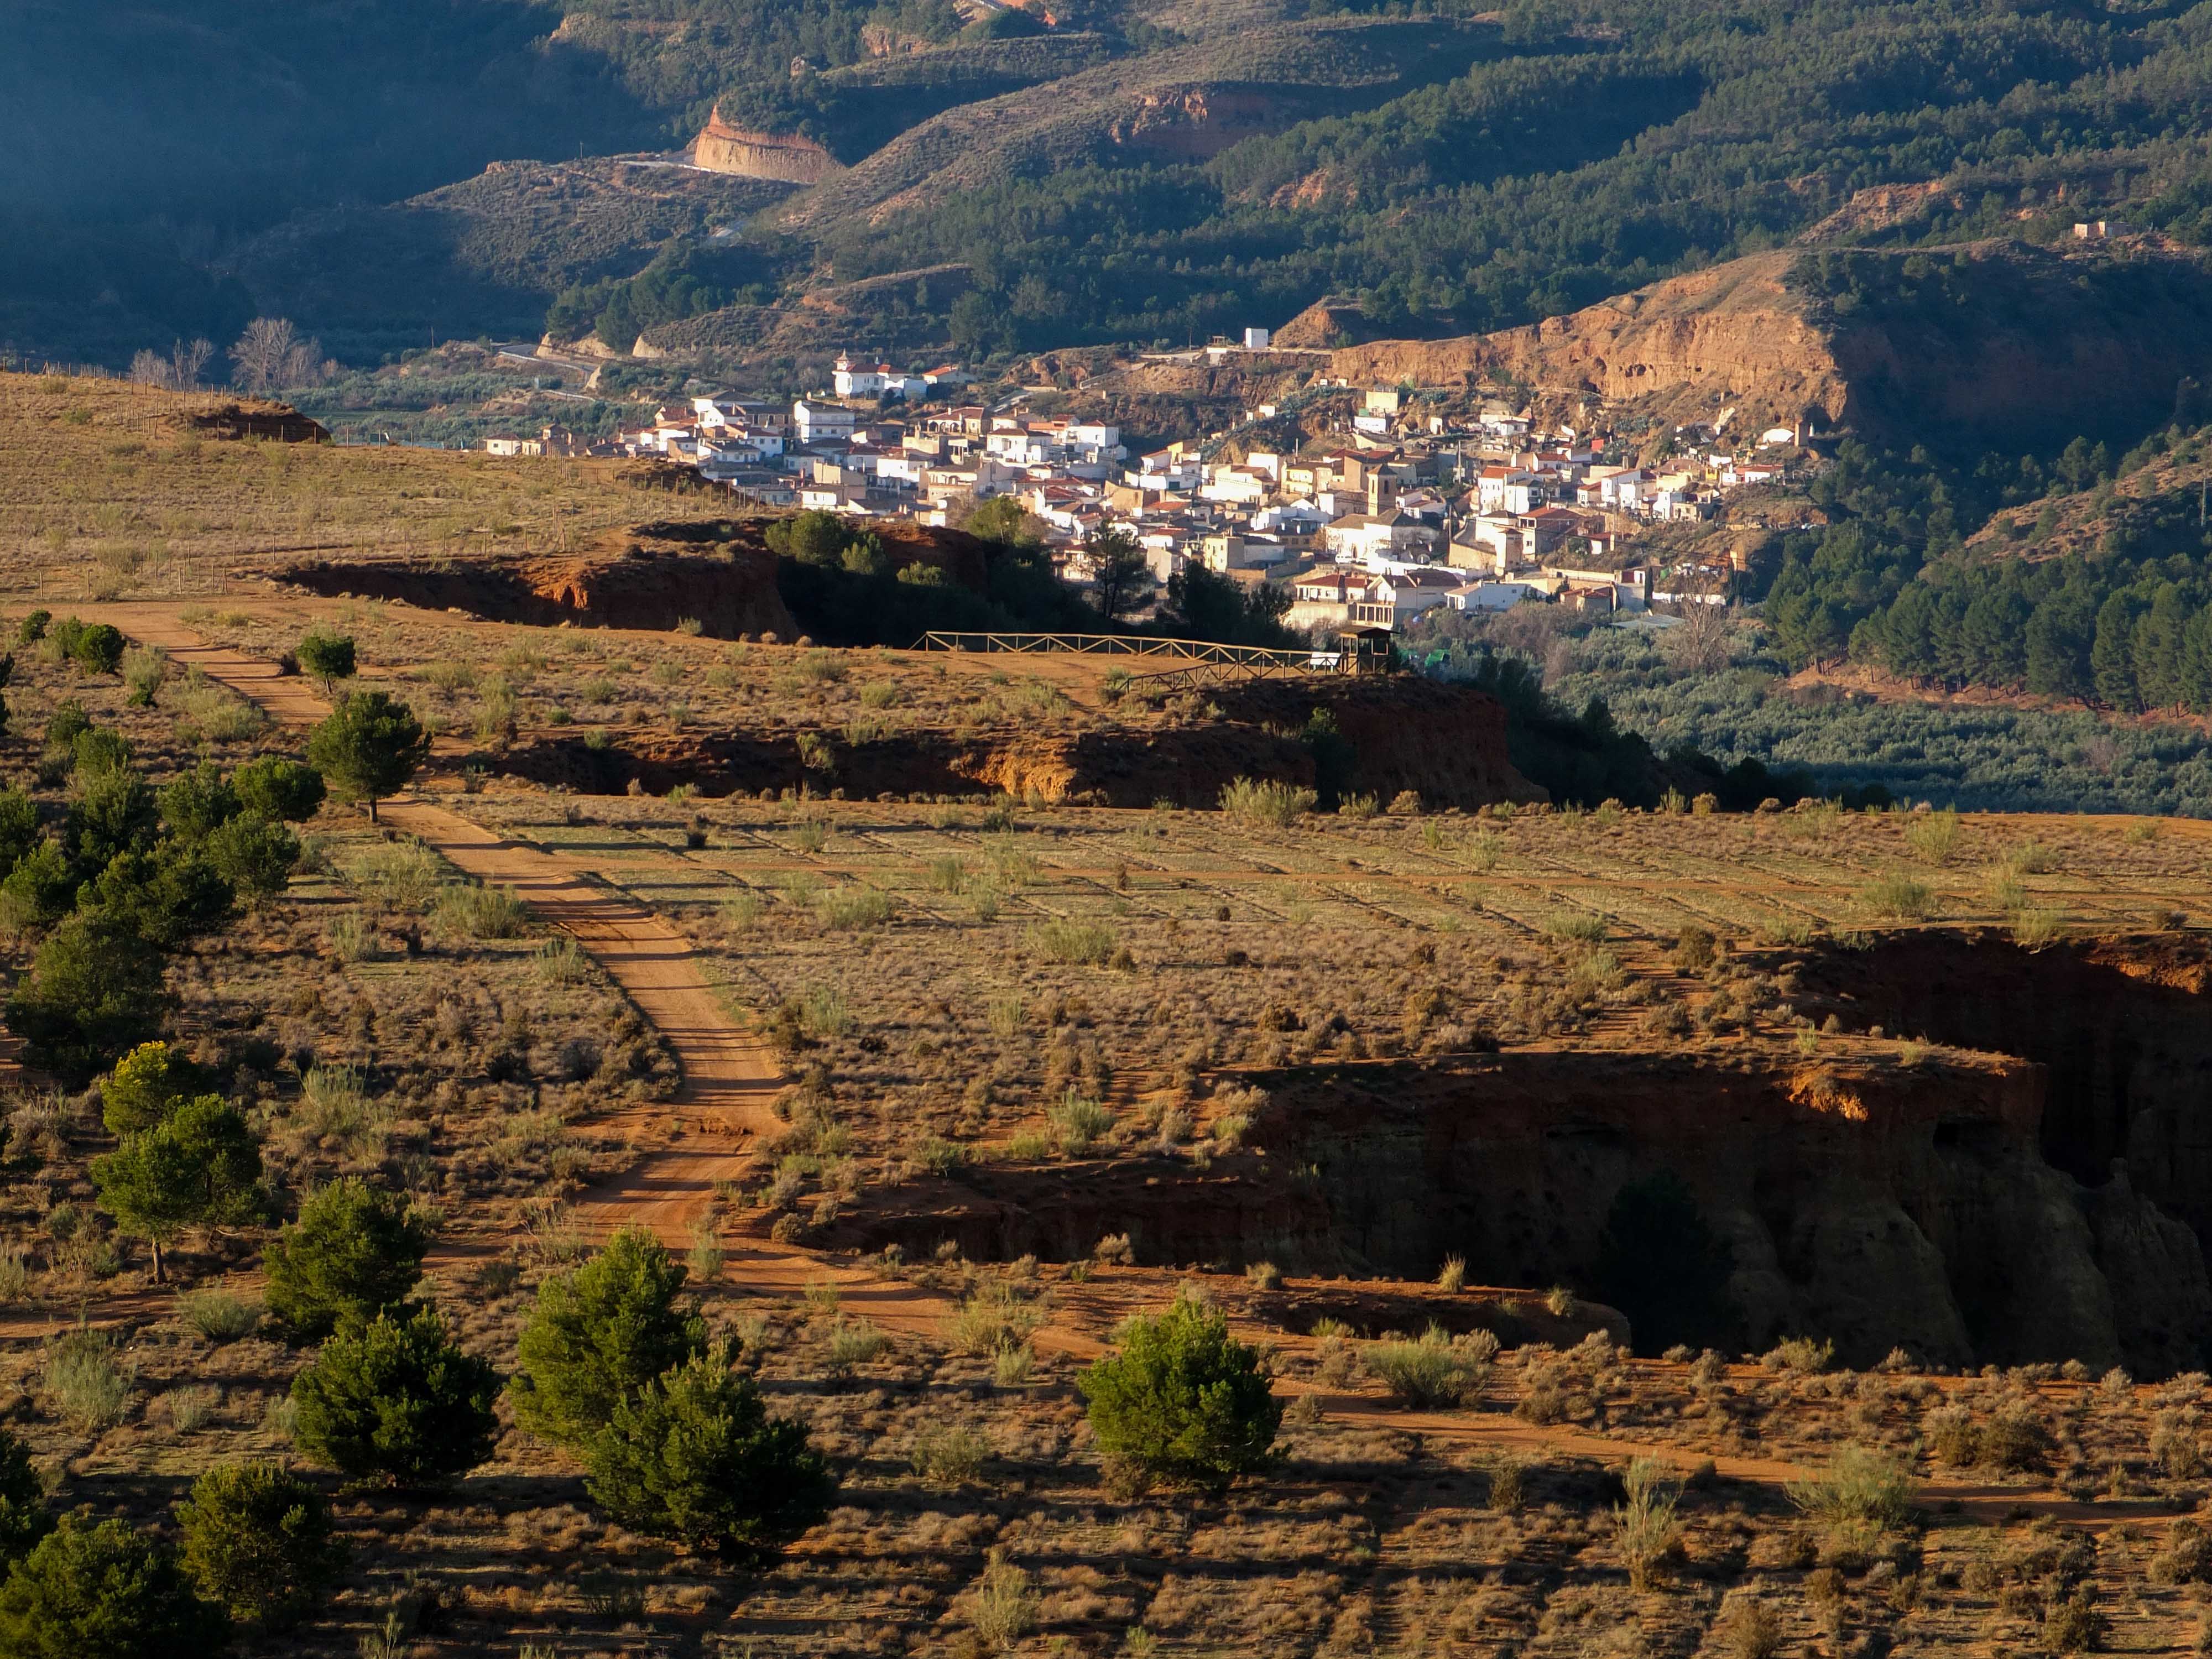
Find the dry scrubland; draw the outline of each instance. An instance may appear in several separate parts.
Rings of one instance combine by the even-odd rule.
[[[702,720],[838,728],[853,720],[1079,722],[1103,692],[1088,672],[500,627],[366,604],[315,608],[361,641],[363,682],[404,694],[447,732],[426,787],[471,818],[550,849],[681,926],[742,1018],[786,1054],[781,1134],[726,1188],[690,1260],[712,1327],[740,1338],[774,1409],[809,1422],[842,1480],[832,1514],[771,1568],[740,1573],[626,1532],[594,1511],[574,1461],[503,1422],[492,1460],[441,1495],[331,1492],[354,1556],[336,1601],[298,1634],[240,1643],[266,1654],[1434,1653],[1649,1656],[2204,1650],[2212,1553],[2188,1515],[2207,1499],[2201,1375],[2148,1387],[2038,1367],[1965,1377],[1838,1370],[1806,1342],[1751,1364],[1686,1352],[1629,1357],[1601,1334],[1571,1347],[1394,1352],[1374,1328],[1283,1328],[1266,1272],[1244,1276],[1092,1261],[880,1261],[920,1293],[896,1319],[820,1284],[802,1297],[748,1287],[751,1253],[811,1238],[958,1162],[1186,1180],[1245,1159],[1246,1067],[1516,1044],[1642,1051],[1674,1045],[1921,1064],[1917,1032],[1820,1031],[1795,1014],[1796,953],[1876,928],[1973,924],[2029,942],[2203,923],[2208,843],[2196,826],[1893,814],[1300,814],[1261,795],[1237,814],[1085,809],[999,799],[868,801],[569,796],[501,777],[499,749],[536,728],[665,725],[679,698]],[[173,1032],[255,1119],[281,1194],[351,1171],[415,1194],[442,1229],[428,1285],[463,1343],[507,1371],[534,1289],[584,1252],[573,1205],[660,1143],[677,1081],[667,1050],[590,961],[416,845],[328,806],[289,890],[177,958]],[[0,1406],[66,1502],[161,1526],[195,1474],[224,1460],[292,1453],[289,1382],[308,1359],[258,1316],[259,1233],[189,1241],[167,1286],[95,1211],[86,1164],[109,1144],[92,1101],[26,1085],[13,1095],[0,1212]],[[127,430],[128,392],[15,380],[0,392],[50,424],[61,462],[4,448],[5,558],[27,609],[33,568],[86,560],[129,598],[178,589],[192,627],[268,657],[297,642],[307,608],[217,583],[216,568],[283,542],[427,545],[459,523],[624,523],[635,497],[557,471],[490,471],[449,458],[277,450]],[[1181,1283],[1225,1307],[1267,1352],[1289,1411],[1277,1468],[1216,1497],[1128,1489],[1104,1476],[1073,1378],[1117,1313],[1164,1303]],[[19,648],[0,768],[52,805],[67,785],[39,777],[44,723],[65,698],[125,737],[150,778],[300,745],[222,690],[178,672],[141,708],[121,684]],[[1442,1370],[1417,1411],[1378,1378]],[[160,462],[159,506],[131,507],[133,469]],[[1425,1291],[1437,1308],[1501,1292],[1446,1284]],[[1685,1489],[1631,1461],[1640,1449],[1671,1456]]]
[[[220,592],[228,570],[319,553],[474,556],[521,550],[570,551],[589,545],[602,532],[633,522],[648,501],[653,518],[712,517],[711,499],[641,494],[613,483],[619,463],[551,461],[520,469],[480,454],[218,441],[195,422],[240,401],[228,396],[182,396],[103,380],[0,374],[0,577],[50,605],[124,596],[185,596]]]

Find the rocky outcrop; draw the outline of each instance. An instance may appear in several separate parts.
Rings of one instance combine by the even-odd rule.
[[[2037,1146],[2048,1074],[2033,1061],[1960,1055],[1910,1068],[1806,1065],[1773,1056],[1528,1052],[1444,1062],[1336,1067],[1255,1079],[1271,1096],[1254,1136],[1277,1160],[1316,1169],[1329,1223],[1308,1241],[1351,1263],[1407,1277],[1426,1277],[1448,1254],[1465,1256],[1471,1274],[1498,1283],[1594,1283],[1612,1204],[1627,1185],[1668,1170],[1686,1183],[1730,1258],[1723,1294],[1742,1342],[1756,1346],[1792,1333],[1832,1337],[1847,1361],[1870,1364],[1897,1346],[1946,1365],[2071,1358],[2150,1373],[2196,1365],[2212,1325],[2203,1256],[2191,1230],[2126,1188],[2089,1191],[2042,1160]]]
[[[278,578],[313,593],[383,599],[500,621],[550,626],[564,624],[667,630],[688,617],[700,622],[702,633],[718,639],[770,631],[791,638],[796,629],[776,588],[775,556],[737,540],[708,553],[617,538],[614,545],[586,554],[474,561],[320,562],[289,568]]]
[[[1103,720],[1066,734],[1030,734],[1012,729],[969,734],[908,726],[894,738],[854,743],[838,729],[819,732],[803,755],[797,732],[629,733],[593,745],[564,736],[535,739],[485,760],[509,775],[592,793],[621,793],[633,784],[657,794],[681,783],[711,796],[805,787],[820,794],[838,789],[853,797],[1002,793],[1057,803],[1144,807],[1162,800],[1200,810],[1217,805],[1223,785],[1241,775],[1311,783],[1313,753],[1272,720],[1229,708],[1218,721],[1158,728]],[[1472,807],[1536,793],[1504,760],[1503,710],[1481,693],[1461,692],[1440,704],[1424,732],[1448,731],[1452,741],[1376,746],[1374,769],[1356,769],[1347,787],[1378,795],[1413,787],[1433,805]],[[1385,695],[1373,702],[1354,694],[1334,700],[1349,730],[1408,721]]]
[[[807,185],[817,184],[842,170],[829,151],[813,140],[795,135],[774,135],[744,131],[725,121],[717,105],[693,143],[690,153],[694,165],[704,170],[750,178]]]
[[[2193,252],[2146,246],[2057,251],[1998,240],[1937,250],[1850,251],[1874,289],[1829,300],[1799,290],[1790,276],[1803,250],[1776,250],[1712,266],[1522,328],[1447,339],[1379,341],[1336,350],[1331,373],[1352,381],[1455,386],[1510,382],[1553,395],[1648,401],[1662,417],[1712,419],[1723,406],[1737,409],[1740,428],[1814,414],[1820,423],[1923,438],[1935,429],[2007,447],[2165,418],[2180,376],[2212,373],[2212,276]],[[1928,299],[1930,261],[1948,268],[1938,299]]]
[[[1330,372],[1358,382],[1443,385],[1512,380],[1549,392],[1591,394],[1611,402],[1658,394],[1714,392],[1729,400],[1755,398],[1771,412],[1817,410],[1831,422],[1844,417],[1851,392],[1826,331],[1808,319],[1803,301],[1787,289],[1783,278],[1798,254],[1780,251],[1733,261],[1642,289],[1539,324],[1490,334],[1431,341],[1381,341],[1335,351]]]
[[[1277,130],[1284,124],[1283,100],[1250,88],[1208,88],[1203,86],[1147,91],[1107,127],[1107,140],[1117,149],[1169,161],[1206,161],[1248,137]]]

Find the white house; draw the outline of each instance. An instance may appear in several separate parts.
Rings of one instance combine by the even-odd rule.
[[[1411,515],[1395,511],[1382,515],[1349,514],[1328,525],[1323,533],[1325,547],[1339,558],[1358,559],[1404,554],[1433,548],[1439,538],[1438,531],[1413,519]]]
[[[800,443],[810,443],[820,438],[830,437],[850,438],[855,428],[854,411],[842,406],[804,398],[793,402],[791,422]]]
[[[1481,613],[1502,611],[1532,596],[1542,597],[1544,589],[1532,583],[1507,580],[1485,580],[1467,583],[1447,594],[1447,602],[1455,611]]]
[[[1264,507],[1252,517],[1251,526],[1255,532],[1283,535],[1306,536],[1319,531],[1328,522],[1328,517],[1312,501],[1293,501]]]
[[[878,397],[884,392],[885,377],[895,373],[888,365],[880,363],[871,365],[855,361],[848,355],[841,354],[835,362],[833,372],[833,388],[839,397]]]

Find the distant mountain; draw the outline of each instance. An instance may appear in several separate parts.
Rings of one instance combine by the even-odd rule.
[[[784,337],[811,297],[834,287],[854,336],[973,356],[1194,337],[1288,319],[1326,296],[1358,305],[1363,337],[1497,333],[1809,237],[1824,246],[1904,249],[2004,237],[2047,246],[2082,217],[2124,219],[2193,246],[2212,239],[2212,31],[2172,7],[2057,8],[2027,0],[1751,0],[1723,9],[1633,0],[1094,0],[969,21],[947,0],[170,0],[92,8],[24,0],[0,12],[0,345],[117,362],[179,331],[221,337],[257,310],[281,310],[356,360],[434,334],[516,331],[551,313],[604,338],[686,323],[727,304],[744,317],[697,337]],[[739,190],[605,165],[613,155],[678,151],[718,106],[733,129],[819,144],[839,170],[805,191]],[[930,288],[880,279],[957,266],[969,279]]]

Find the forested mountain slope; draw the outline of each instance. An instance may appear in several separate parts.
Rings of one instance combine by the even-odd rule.
[[[419,328],[501,330],[574,283],[682,260],[703,229],[691,215],[640,207],[635,234],[608,239],[604,204],[577,208],[573,254],[550,246],[569,232],[540,215],[527,260],[473,254],[514,240],[503,228],[460,229],[451,305],[424,303],[440,266],[419,218],[356,216],[475,176],[492,160],[564,161],[682,146],[715,104],[739,127],[811,137],[851,169],[751,226],[747,266],[684,288],[685,303],[792,304],[821,286],[949,264],[975,272],[972,292],[901,315],[899,337],[934,337],[969,355],[1202,335],[1287,318],[1328,294],[1361,296],[1376,331],[1415,337],[1509,329],[1804,235],[1898,246],[2006,234],[2042,242],[2101,212],[2203,241],[2212,210],[2212,5],[2100,9],[2045,0],[1751,0],[1723,11],[1643,0],[1096,0],[969,22],[945,0],[178,0],[88,9],[27,0],[0,15],[0,134],[20,162],[0,184],[0,343],[113,360],[180,331],[220,337],[245,314],[281,305],[356,357],[402,344]]]

